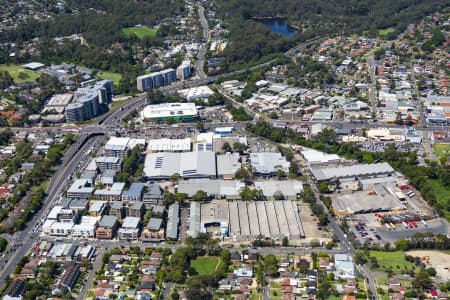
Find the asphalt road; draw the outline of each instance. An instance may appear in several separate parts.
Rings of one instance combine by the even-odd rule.
[[[203,40],[199,51],[197,56],[197,60],[195,66],[196,71],[197,75],[201,78],[206,78],[207,76],[205,73],[203,68],[204,64],[205,56],[207,48],[210,38],[210,34],[208,25],[207,21],[205,17],[205,11],[203,6],[199,5],[198,8],[198,12],[200,21],[203,31]]]

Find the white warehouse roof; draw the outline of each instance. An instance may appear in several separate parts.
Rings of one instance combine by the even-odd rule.
[[[212,177],[216,176],[216,167],[215,154],[212,152],[186,152],[180,153],[162,152],[160,153],[148,154],[145,159],[144,170],[145,175],[150,178],[168,178],[175,173],[177,173],[183,177]]]
[[[335,154],[329,154],[319,151],[311,149],[307,150],[304,150],[300,152],[310,165],[313,164],[327,163],[340,160],[339,156]]]
[[[162,103],[164,104],[150,105],[146,106],[141,113],[142,117],[145,119],[151,119],[172,117],[183,116],[193,116],[197,115],[197,111],[195,103]]]
[[[191,149],[191,140],[190,138],[178,139],[173,139],[163,138],[161,139],[153,139],[148,141],[147,152],[149,153],[153,152],[170,151],[190,151]]]
[[[311,168],[311,172],[317,181],[323,181],[333,179],[345,178],[354,177],[363,177],[386,174],[387,175],[391,174],[395,172],[394,170],[388,163],[384,162],[385,163],[369,164],[361,164],[349,166],[343,166],[327,168]]]

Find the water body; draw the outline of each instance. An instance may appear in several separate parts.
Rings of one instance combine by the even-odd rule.
[[[288,25],[286,20],[282,19],[272,18],[274,19],[267,19],[257,20],[269,28],[270,28],[272,32],[279,34],[286,38],[291,38],[296,35],[299,31],[299,30]]]

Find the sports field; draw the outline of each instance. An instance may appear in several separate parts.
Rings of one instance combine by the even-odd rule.
[[[123,33],[128,36],[132,34],[135,34],[139,39],[143,39],[144,36],[148,36],[152,37],[156,35],[157,29],[146,27],[148,26],[133,26],[135,27],[131,27],[125,28],[123,29]]]

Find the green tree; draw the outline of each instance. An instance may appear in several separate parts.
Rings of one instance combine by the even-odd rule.
[[[192,196],[192,200],[198,202],[204,202],[209,200],[208,194],[204,191],[203,190],[199,190]]]

